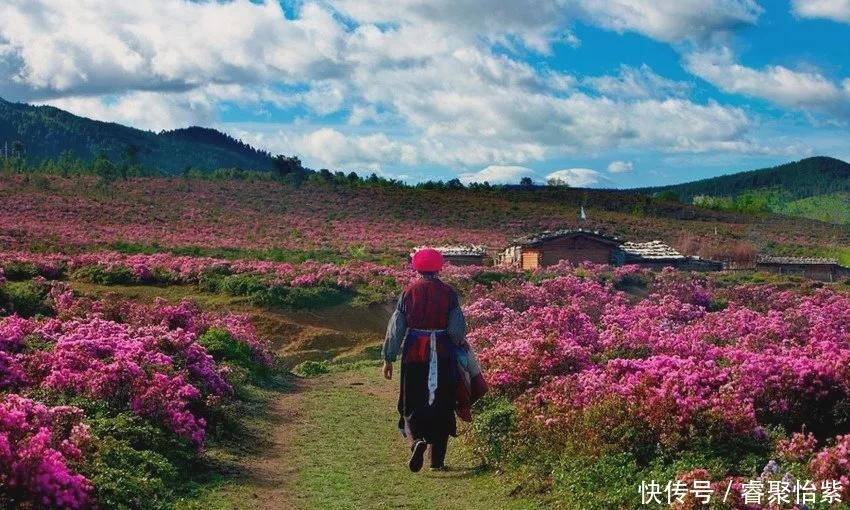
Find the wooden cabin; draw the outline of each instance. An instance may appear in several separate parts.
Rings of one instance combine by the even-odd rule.
[[[610,264],[614,263],[616,253],[621,243],[619,239],[599,232],[580,229],[566,229],[554,231],[547,231],[515,239],[503,252],[500,258],[500,263],[520,267],[525,270],[529,270],[552,265],[564,260],[568,261],[575,265],[588,261],[603,264]]]
[[[615,255],[615,265],[621,265],[634,264],[653,269],[658,270],[668,267],[689,271],[718,271],[723,269],[722,263],[697,257],[685,256],[672,247],[658,240],[647,242],[624,242]]]
[[[503,264],[530,270],[555,264],[564,259],[575,265],[585,262],[616,265],[636,264],[645,267],[658,270],[668,266],[683,270],[694,271],[717,271],[724,268],[720,262],[686,256],[659,240],[641,243],[624,242],[617,238],[595,231],[577,229],[569,230],[548,231],[515,239],[502,253],[499,262]]]
[[[782,257],[761,255],[757,257],[756,266],[757,270],[781,274],[801,276],[810,279],[830,282],[850,277],[850,269],[839,265],[837,259],[831,258],[799,257]]]

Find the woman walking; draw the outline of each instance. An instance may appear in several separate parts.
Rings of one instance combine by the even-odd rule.
[[[456,436],[455,412],[458,395],[458,381],[462,379],[458,365],[458,349],[466,349],[466,324],[456,291],[436,277],[443,266],[443,256],[439,251],[425,247],[413,254],[412,265],[421,276],[406,288],[399,298],[388,326],[382,353],[385,361],[383,371],[385,379],[392,379],[393,364],[401,348],[400,391],[398,405],[400,432],[410,443],[411,457],[408,464],[411,471],[418,472],[422,467],[426,450],[430,445],[430,467],[434,470],[443,470],[449,436]]]

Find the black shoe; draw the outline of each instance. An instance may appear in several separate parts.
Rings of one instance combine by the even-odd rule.
[[[412,447],[412,454],[408,464],[409,469],[413,472],[419,472],[423,465],[425,452],[427,448],[427,442],[423,440],[417,440]]]

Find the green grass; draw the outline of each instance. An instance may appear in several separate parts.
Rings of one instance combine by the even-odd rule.
[[[825,256],[830,257],[836,258],[840,264],[846,267],[850,267],[850,248],[838,247],[829,248],[824,251]]]
[[[815,247],[805,250],[790,250],[787,252],[777,250],[776,254],[786,255],[833,258],[837,259],[839,264],[846,267],[850,267],[850,248],[838,246],[822,246],[820,247]]]
[[[115,295],[127,300],[151,303],[156,298],[160,297],[171,303],[176,303],[184,299],[191,299],[205,308],[216,310],[228,310],[241,311],[251,306],[249,298],[204,292],[194,285],[166,285],[162,286],[127,284],[104,285],[80,280],[71,279],[66,282],[77,292],[83,295],[102,299],[111,295]]]
[[[540,502],[512,497],[510,483],[502,477],[479,467],[480,463],[458,439],[451,439],[447,461],[450,471],[435,473],[426,468],[418,474],[410,473],[406,465],[409,450],[395,429],[395,391],[398,383],[381,380],[379,367],[369,366],[300,381],[299,390],[286,405],[296,406],[296,420],[286,419],[282,422],[267,417],[247,416],[248,427],[256,437],[279,435],[289,438],[288,448],[276,462],[262,464],[265,478],[246,473],[211,478],[195,498],[184,500],[177,508],[184,510],[266,509],[307,510],[360,510],[402,508],[410,510],[533,510],[547,508]],[[222,463],[233,463],[231,456],[215,446],[208,455]],[[273,399],[281,397],[266,393],[265,398]],[[250,457],[240,462],[250,464]]]
[[[317,384],[321,388],[304,394],[304,406],[308,416],[306,428],[298,437],[299,467],[296,477],[296,488],[304,497],[305,507],[332,510],[376,509],[380,508],[485,510],[500,509],[532,509],[541,507],[535,502],[510,497],[508,484],[493,473],[480,468],[479,463],[458,440],[452,439],[447,463],[451,470],[434,474],[426,469],[417,474],[410,473],[406,466],[408,451],[406,444],[396,431],[395,390],[397,383],[382,380],[377,367],[368,367],[341,374],[330,375],[323,378],[338,378],[336,384]]]

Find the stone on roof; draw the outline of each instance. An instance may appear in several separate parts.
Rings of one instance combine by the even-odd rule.
[[[579,228],[577,229],[570,229],[548,230],[516,238],[511,242],[510,246],[525,246],[532,245],[552,240],[570,235],[581,234],[585,234],[618,244],[622,241],[617,237],[606,234],[598,230],[592,230]]]
[[[822,265],[838,264],[838,260],[834,258],[802,257],[778,256],[759,255],[757,258],[757,263],[772,264],[790,264],[813,265]]]
[[[483,256],[487,255],[487,247],[483,245],[459,245],[457,246],[435,246],[434,249],[440,252],[445,256]],[[422,247],[418,247],[413,250],[414,253]]]
[[[620,249],[630,255],[636,256],[645,259],[683,259],[686,257],[670,246],[658,240],[647,242],[626,242],[621,245]]]

